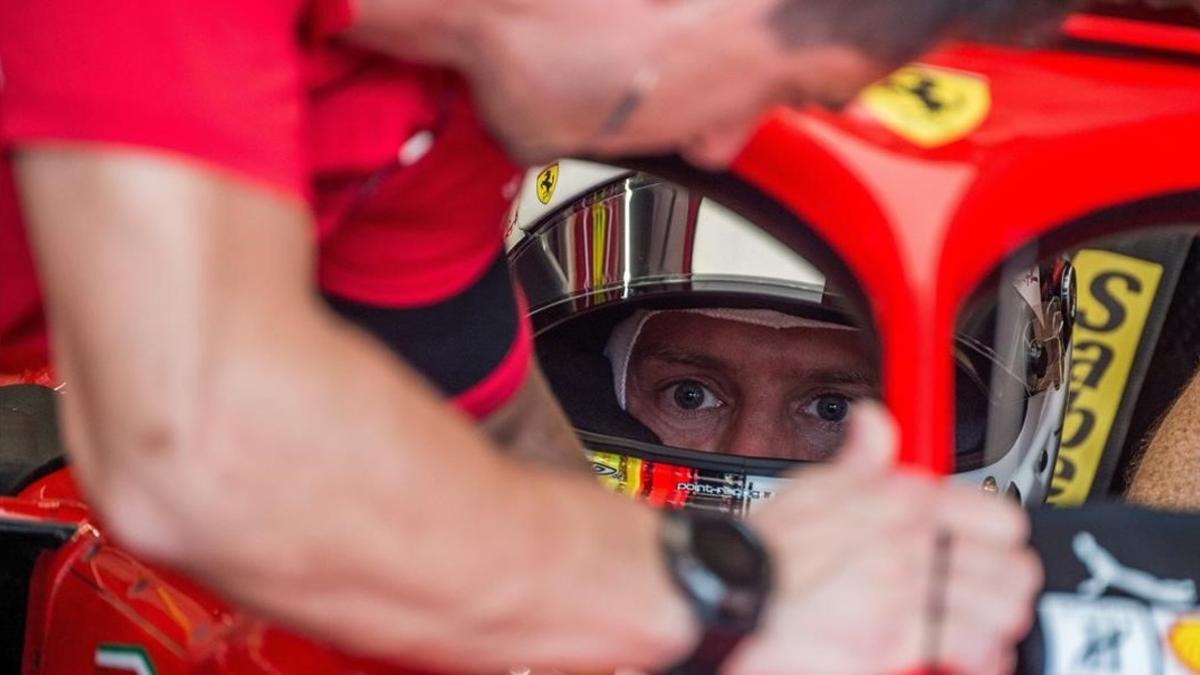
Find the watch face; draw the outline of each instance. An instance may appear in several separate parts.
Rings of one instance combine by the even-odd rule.
[[[693,550],[702,563],[730,586],[744,588],[756,588],[766,583],[765,558],[764,552],[737,523],[723,518],[696,518],[693,524]]]

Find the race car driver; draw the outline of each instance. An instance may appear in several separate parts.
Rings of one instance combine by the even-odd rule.
[[[709,164],[729,159],[765,103],[796,98],[839,100],[970,13],[995,26],[1028,14],[1030,2],[949,3],[931,0],[902,10],[889,3],[791,2],[721,3],[447,3],[443,2],[87,3],[58,0],[0,6],[4,246],[7,299],[0,324],[7,368],[27,368],[45,353],[21,232],[30,235],[52,330],[55,369],[70,386],[63,415],[76,474],[118,535],[142,554],[177,565],[252,608],[349,649],[448,668],[497,669],[516,662],[585,668],[663,665],[688,655],[704,630],[728,629],[691,610],[662,564],[657,532],[665,517],[610,498],[578,477],[551,471],[520,472],[435,392],[456,396],[463,413],[496,413],[526,380],[528,344],[514,310],[485,322],[490,357],[465,367],[454,361],[475,342],[473,318],[505,284],[497,229],[513,167],[474,121],[464,85],[452,72],[394,61],[403,57],[452,68],[467,78],[489,128],[517,155],[680,149]],[[919,663],[922,622],[896,627],[893,616],[919,616],[929,594],[895,560],[925,568],[939,527],[955,537],[939,660],[973,671],[1002,668],[1008,647],[1027,622],[1037,565],[1021,547],[1023,521],[999,504],[884,470],[891,433],[881,415],[869,412],[847,443],[847,464],[812,475],[740,534],[744,551],[770,556],[777,572],[763,624],[729,666],[734,671],[780,671],[804,661],[831,671],[881,671]],[[554,414],[535,401],[515,427],[552,429]],[[687,93],[720,84],[721,94],[682,108]],[[861,495],[852,508],[832,508],[847,491]],[[766,578],[756,578],[756,609],[766,602]],[[689,546],[672,539],[661,546],[681,557]],[[439,329],[408,343],[415,326]],[[313,266],[328,305],[314,293]],[[502,292],[500,307],[520,304]]]
[[[839,310],[847,295],[807,261],[761,232],[763,209],[750,209],[755,221],[727,209],[714,196],[647,174],[566,160],[558,168],[564,201],[540,209],[523,197],[509,242],[511,264],[528,297],[537,350],[551,386],[592,455],[594,470],[615,490],[658,503],[695,505],[697,493],[720,495],[758,484],[760,495],[799,462],[827,461],[836,455],[852,409],[879,394],[878,376],[861,317]],[[1068,261],[1060,257],[1041,266],[1016,265],[996,288],[986,287],[972,298],[956,332],[955,479],[1036,507],[1048,495],[1068,400],[1066,377],[1073,331],[1074,284]],[[757,496],[720,501],[719,507],[737,514],[753,513]]]

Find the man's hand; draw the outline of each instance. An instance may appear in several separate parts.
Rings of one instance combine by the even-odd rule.
[[[345,35],[350,40],[400,57],[449,65],[466,76],[486,125],[515,158],[532,163],[573,155],[623,155],[683,152],[691,159],[715,167],[728,162],[748,138],[764,111],[774,104],[804,101],[844,101],[897,64],[883,64],[848,45],[824,44],[785,49],[774,30],[771,15],[780,0],[747,0],[723,3],[640,0],[547,3],[524,0],[465,4],[448,0],[397,3],[393,0],[359,0],[356,22]],[[432,34],[444,36],[433,45]]]
[[[1013,669],[1013,647],[1031,626],[1034,597],[1043,579],[1039,561],[1026,545],[1028,523],[1023,513],[1011,503],[966,487],[939,483],[927,477],[894,471],[891,457],[896,444],[892,423],[880,409],[866,406],[857,414],[845,448],[835,465],[807,470],[752,520],[775,554],[776,590],[760,630],[735,653],[726,671],[738,674],[792,672],[837,673],[894,673],[927,666],[933,648],[940,665],[964,673],[1008,673]],[[937,541],[941,532],[949,536],[948,574],[938,577]],[[939,603],[945,608],[940,621],[930,608]]]
[[[728,164],[750,138],[765,111],[778,104],[819,103],[836,106],[851,100],[860,90],[919,53],[965,21],[984,36],[1044,28],[1047,13],[1056,20],[1063,3],[1047,0],[1010,0],[988,3],[921,2],[907,12],[905,3],[881,1],[847,3],[836,0],[741,0],[737,2],[686,2],[654,0],[567,1],[503,0],[482,3],[463,0],[356,0],[357,16],[344,37],[392,56],[450,66],[469,79],[475,101],[489,129],[515,158],[534,164],[565,156],[628,156],[678,152],[695,164],[716,169]]]
[[[355,42],[399,57],[451,66],[469,78],[478,106],[491,131],[520,159],[533,162],[557,158],[561,153],[579,149],[585,139],[598,134],[608,113],[617,105],[646,56],[646,48],[664,34],[664,4],[649,0],[609,0],[605,2],[542,3],[524,0],[489,2],[358,0],[355,19],[345,36]]]

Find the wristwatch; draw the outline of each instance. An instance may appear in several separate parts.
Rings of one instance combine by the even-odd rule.
[[[758,538],[748,526],[721,514],[690,510],[664,511],[660,537],[670,574],[689,602],[702,628],[702,634],[692,654],[683,662],[668,670],[667,675],[714,675],[741,640],[755,629],[772,585],[772,574],[769,555]]]

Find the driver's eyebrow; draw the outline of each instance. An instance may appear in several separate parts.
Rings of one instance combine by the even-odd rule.
[[[650,358],[674,364],[688,366],[700,369],[711,370],[721,370],[727,365],[722,359],[710,355],[683,351],[665,345],[649,348],[640,358]]]
[[[837,385],[862,386],[874,390],[878,389],[877,379],[870,371],[856,368],[818,367],[819,368],[793,370],[792,374],[797,378],[823,385]],[[707,354],[685,351],[665,345],[649,347],[639,358],[648,358],[708,371],[719,371],[728,367],[728,363],[719,357]]]
[[[878,389],[877,380],[871,372],[859,369],[837,368],[817,368],[792,371],[796,376],[810,381],[828,385],[858,385]]]

